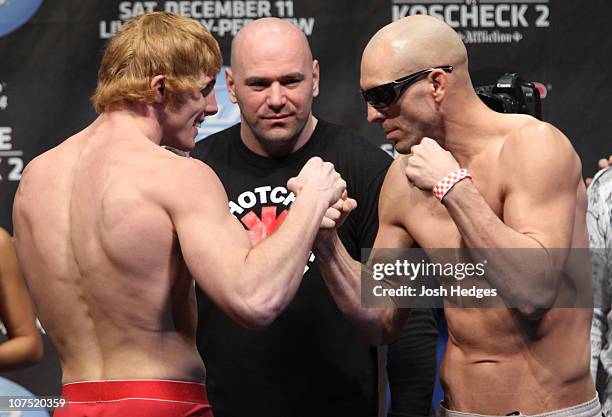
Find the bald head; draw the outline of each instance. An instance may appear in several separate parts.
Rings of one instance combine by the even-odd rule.
[[[309,44],[304,34],[298,27],[287,21],[278,18],[270,17],[256,20],[248,24],[239,31],[232,41],[231,54],[231,66],[235,72],[237,68],[241,68],[245,60],[245,56],[249,56],[253,54],[260,55],[265,55],[272,51],[296,51],[307,62],[312,62],[313,59]]]
[[[467,70],[467,51],[462,41],[453,29],[441,20],[430,16],[419,15],[404,18],[387,25],[381,29],[374,35],[365,48],[362,59],[362,72],[367,69],[379,72],[381,65],[386,66],[386,72],[390,80],[427,68],[451,64],[457,71]]]
[[[226,71],[226,80],[230,100],[238,104],[241,114],[241,138],[250,150],[264,156],[282,156],[299,149],[310,137],[316,125],[316,119],[312,114],[312,100],[318,93],[319,66],[317,61],[313,59],[308,42],[304,34],[293,24],[277,18],[263,18],[250,23],[240,30],[233,40],[231,55],[231,68]]]

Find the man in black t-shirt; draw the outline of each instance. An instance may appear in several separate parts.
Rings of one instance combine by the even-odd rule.
[[[387,154],[349,130],[316,118],[311,111],[312,100],[318,93],[319,65],[312,57],[306,37],[294,26],[280,19],[266,18],[251,23],[239,32],[232,43],[231,68],[226,74],[230,98],[240,106],[241,123],[201,141],[190,155],[211,165],[229,194],[229,211],[242,222],[255,245],[272,234],[285,217],[295,196],[284,187],[312,155],[331,162],[346,181],[348,195],[359,203],[340,229],[339,234],[351,256],[359,260],[361,248],[371,247],[376,234],[378,193],[391,159]],[[315,258],[312,254],[305,268],[303,280],[294,300],[270,327],[262,331],[251,331],[238,326],[219,310],[202,292],[198,291],[199,324],[198,329],[198,348],[207,365],[207,389],[217,417],[276,417],[331,416],[376,417],[378,405],[376,351],[365,343],[356,330],[341,314],[320,276]],[[399,393],[397,403],[405,406],[396,415],[429,416],[435,369],[436,322],[431,311],[416,311],[403,334],[403,341],[395,349],[415,367],[400,378],[412,390]]]

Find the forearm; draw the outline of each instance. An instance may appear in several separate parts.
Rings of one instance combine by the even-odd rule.
[[[376,345],[383,344],[397,335],[401,329],[409,311],[405,309],[401,315],[400,310],[393,308],[367,308],[363,306],[361,298],[361,279],[362,265],[350,256],[334,230],[327,237],[316,239],[313,249],[319,269],[329,290],[340,310],[353,324],[370,344]]]
[[[298,195],[282,225],[270,236],[251,249],[245,256],[241,269],[240,291],[248,312],[256,318],[254,327],[265,327],[279,315],[293,298],[300,284],[311,249],[322,218],[327,208],[319,199],[314,197],[312,191],[304,190]]]
[[[41,360],[43,353],[42,341],[39,334],[24,336],[18,336],[10,339],[0,345],[0,371],[8,371],[33,364]]]
[[[534,237],[518,232],[502,222],[492,210],[473,184],[471,180],[465,180],[456,184],[445,196],[443,202],[459,231],[464,242],[474,255],[479,248],[496,249],[521,249],[495,251],[494,256],[487,257],[486,280],[505,298],[526,311],[550,306],[556,296],[558,275],[554,270],[554,266],[559,264],[553,259],[553,255]],[[529,259],[524,258],[527,254]]]

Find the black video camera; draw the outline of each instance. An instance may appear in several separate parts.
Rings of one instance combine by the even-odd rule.
[[[495,85],[480,86],[475,88],[476,93],[485,104],[493,110],[502,113],[517,113],[528,114],[541,120],[541,102],[539,92],[533,83],[525,81],[516,73],[506,73],[499,78]]]

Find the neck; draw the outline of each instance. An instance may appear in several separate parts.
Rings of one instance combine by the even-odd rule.
[[[484,149],[497,134],[496,126],[498,126],[499,114],[489,109],[474,93],[464,95],[448,108],[457,110],[447,111],[444,117],[443,126],[439,141],[442,146],[451,153],[461,166],[465,166]]]
[[[154,108],[149,105],[139,103],[129,107],[113,108],[103,112],[98,118],[96,122],[100,123],[111,124],[123,137],[127,131],[133,136],[143,138],[143,137],[159,146],[162,140],[162,128],[158,117]]]
[[[306,144],[311,137],[316,127],[318,120],[311,113],[303,128],[297,136],[288,140],[283,140],[278,143],[270,141],[265,141],[256,137],[252,130],[242,121],[240,132],[242,141],[247,148],[257,155],[269,158],[282,158],[297,151]]]

